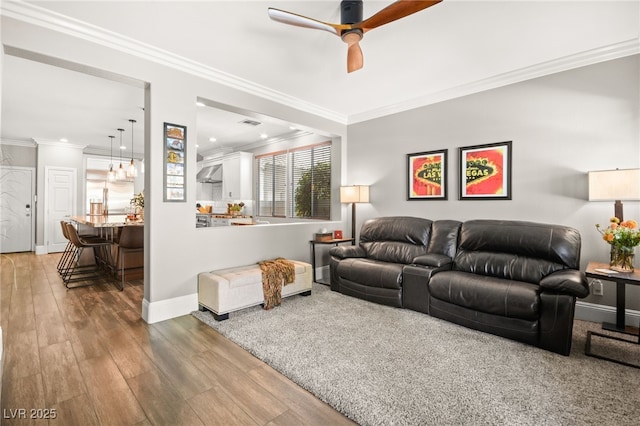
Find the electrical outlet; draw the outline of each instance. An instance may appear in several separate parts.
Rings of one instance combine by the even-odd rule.
[[[603,283],[598,279],[593,279],[591,282],[591,294],[599,296],[603,296]]]

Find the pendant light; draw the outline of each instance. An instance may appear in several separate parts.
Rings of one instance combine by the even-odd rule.
[[[133,128],[134,123],[137,121],[133,119],[129,119],[129,122],[131,122],[131,159],[130,164],[127,170],[127,177],[133,178],[137,176],[137,170],[135,166],[133,155],[133,145],[134,141]]]
[[[107,177],[108,177],[108,181],[112,182],[116,180],[116,176],[115,172],[113,168],[113,140],[116,136],[109,136],[110,140],[110,147],[111,145],[110,152],[110,164],[109,171]]]
[[[118,169],[116,173],[116,176],[117,180],[122,180],[126,179],[126,172],[122,164],[122,150],[124,149],[122,143],[122,132],[125,130],[121,128],[116,129],[120,132],[120,164]]]

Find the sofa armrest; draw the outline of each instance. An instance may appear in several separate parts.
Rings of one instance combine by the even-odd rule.
[[[585,274],[580,271],[572,269],[568,269],[555,272],[543,278],[539,284],[541,288],[571,295],[582,298],[588,296],[589,292],[588,282]]]
[[[416,265],[431,267],[436,268],[441,268],[452,264],[452,259],[445,255],[433,253],[422,255],[414,258],[412,263]]]
[[[329,252],[331,256],[335,257],[339,259],[352,258],[363,258],[367,256],[363,248],[359,246],[336,246],[331,248]]]

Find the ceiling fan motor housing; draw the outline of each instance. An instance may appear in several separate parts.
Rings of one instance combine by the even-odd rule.
[[[342,0],[341,3],[341,24],[351,24],[363,21],[363,0]]]
[[[341,0],[341,24],[352,24],[360,22],[363,20],[363,0]],[[362,30],[351,29],[353,30],[343,30],[341,34],[342,38],[346,34],[352,32],[357,32],[362,36]]]

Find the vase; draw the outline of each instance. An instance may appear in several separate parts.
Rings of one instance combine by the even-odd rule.
[[[611,245],[610,269],[620,272],[629,273],[634,272],[634,247],[621,246]]]

